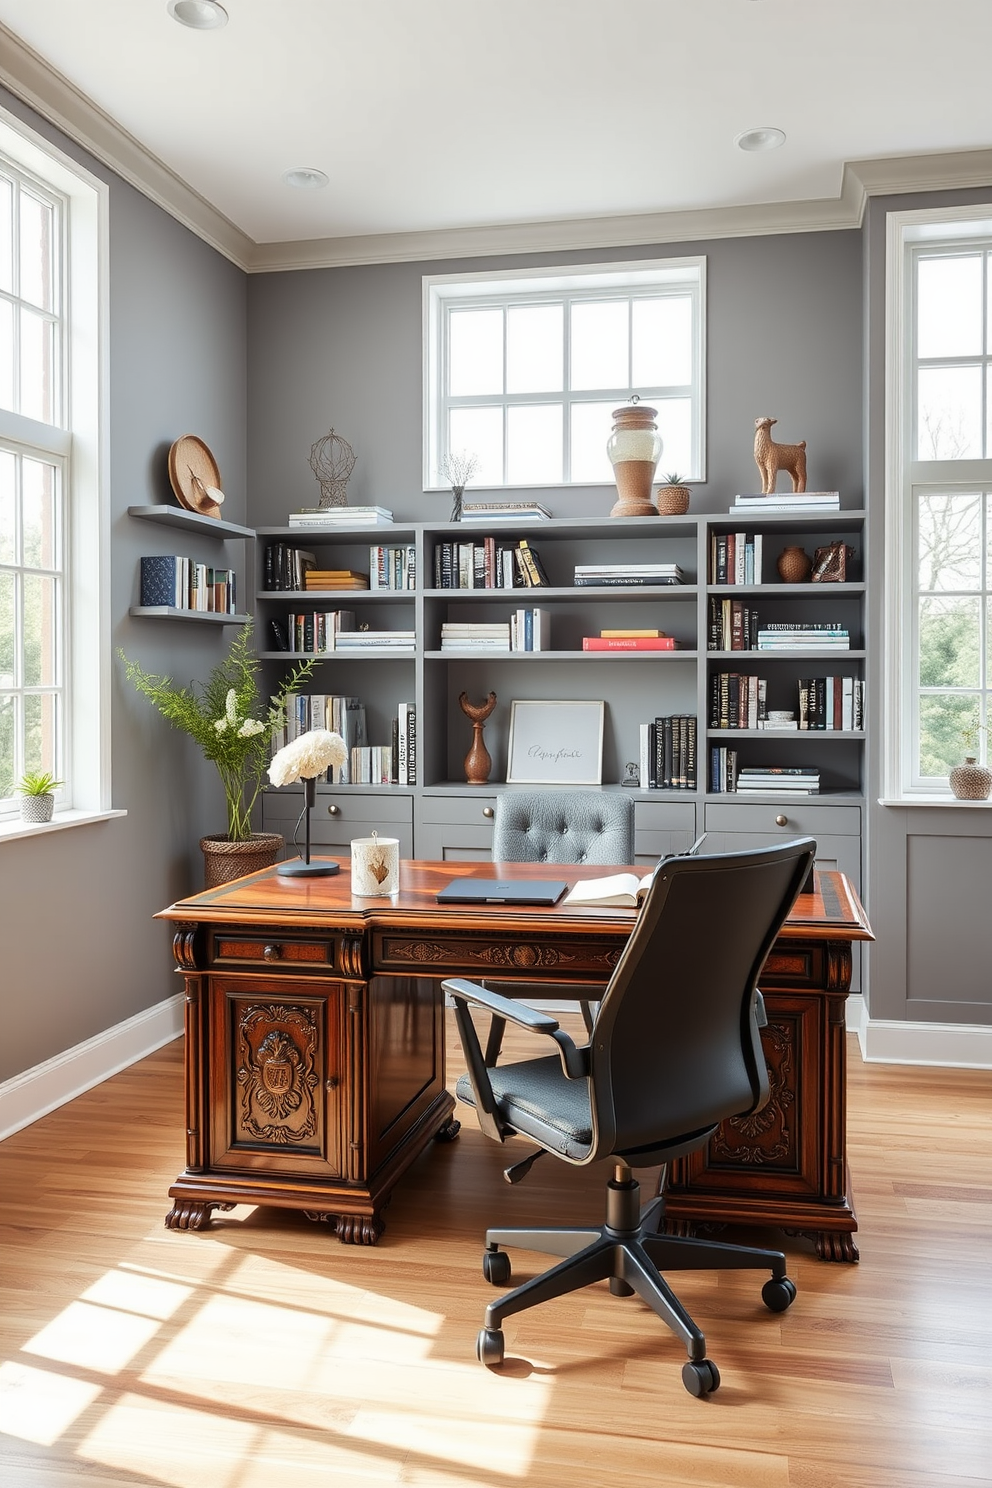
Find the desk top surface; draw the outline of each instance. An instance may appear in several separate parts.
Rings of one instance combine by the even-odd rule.
[[[366,927],[456,924],[463,928],[522,927],[572,928],[579,934],[631,926],[636,916],[636,909],[557,904],[553,907],[513,905],[437,905],[437,892],[455,878],[508,878],[576,882],[629,871],[641,879],[647,870],[643,867],[475,862],[400,861],[400,891],[394,896],[359,897],[352,894],[349,859],[339,857],[340,873],[329,877],[287,877],[270,868],[178,901],[154,917],[173,921],[275,925],[299,917],[309,925],[326,925],[357,932]],[[815,893],[800,895],[780,936],[799,940],[805,935],[848,941],[874,938],[856,891],[843,874],[835,871],[815,872]]]

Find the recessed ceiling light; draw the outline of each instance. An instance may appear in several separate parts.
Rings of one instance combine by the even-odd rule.
[[[167,8],[170,15],[178,22],[190,28],[202,30],[220,28],[227,24],[229,17],[224,7],[215,0],[168,0]]]
[[[317,168],[303,167],[287,169],[282,175],[282,179],[285,184],[296,189],[318,189],[329,185],[329,176]]]
[[[780,147],[786,141],[786,135],[781,129],[770,127],[758,127],[743,132],[736,137],[734,142],[741,150],[752,152],[766,151]]]

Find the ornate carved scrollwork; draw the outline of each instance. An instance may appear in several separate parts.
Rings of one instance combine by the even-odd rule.
[[[279,1145],[301,1142],[314,1135],[319,1121],[314,1092],[320,1081],[316,1069],[317,1031],[315,1017],[309,1009],[274,1005],[246,1007],[238,1028],[239,1067],[236,1076],[241,1089],[241,1126],[252,1137]]]
[[[789,1112],[796,1100],[793,1040],[787,1027],[770,1022],[763,1032],[770,1088],[769,1100],[760,1110],[724,1121],[710,1140],[709,1148],[711,1160],[754,1166],[780,1161],[791,1154],[793,1142],[792,1131],[788,1124]]]
[[[844,1231],[802,1230],[786,1228],[784,1234],[806,1238],[813,1242],[818,1258],[822,1260],[843,1263],[857,1263],[859,1259],[859,1251],[852,1233]]]
[[[504,970],[576,972],[580,971],[611,972],[619,958],[620,947],[593,947],[579,942],[533,943],[516,940],[504,942],[486,938],[475,941],[468,937],[456,945],[425,940],[410,940],[398,937],[389,937],[384,949],[388,960],[410,966],[450,965],[459,961],[465,965],[493,971]]]
[[[173,938],[173,954],[175,962],[180,969],[187,972],[196,970],[195,943],[197,925],[183,922],[177,924]]]
[[[363,955],[364,941],[361,936],[341,936],[338,941],[338,953],[339,969],[343,976],[364,979],[366,974]]]
[[[230,1211],[236,1206],[231,1202],[208,1201],[187,1199],[183,1200],[176,1199],[172,1208],[164,1222],[166,1228],[183,1231],[194,1231],[206,1228],[210,1223],[213,1210]]]

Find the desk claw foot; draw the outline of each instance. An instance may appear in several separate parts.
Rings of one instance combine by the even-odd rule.
[[[232,1203],[224,1203],[212,1201],[176,1200],[172,1209],[166,1217],[164,1223],[167,1229],[185,1231],[194,1231],[203,1229],[209,1226],[213,1210],[230,1211],[236,1206]]]
[[[344,1215],[331,1212],[306,1210],[305,1214],[307,1218],[315,1222],[324,1222],[328,1223],[342,1244],[375,1245],[384,1231],[385,1224],[378,1213],[370,1216]]]
[[[451,1143],[457,1138],[461,1128],[461,1122],[455,1118],[451,1118],[435,1133],[435,1140],[439,1143]]]

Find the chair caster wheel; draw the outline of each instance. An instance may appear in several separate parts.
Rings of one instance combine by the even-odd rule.
[[[690,1394],[698,1398],[705,1398],[720,1386],[720,1375],[716,1366],[708,1358],[700,1361],[689,1361],[682,1367],[682,1378],[684,1386]]]
[[[484,1279],[492,1285],[497,1286],[504,1286],[509,1282],[511,1275],[511,1265],[509,1256],[504,1252],[496,1250],[488,1250],[484,1252],[482,1266]]]
[[[762,1288],[762,1299],[767,1308],[774,1312],[783,1312],[789,1307],[796,1297],[797,1291],[795,1284],[787,1277],[769,1279]]]
[[[487,1367],[492,1368],[502,1364],[504,1357],[504,1336],[501,1330],[483,1328],[479,1333],[477,1340],[477,1358]]]

